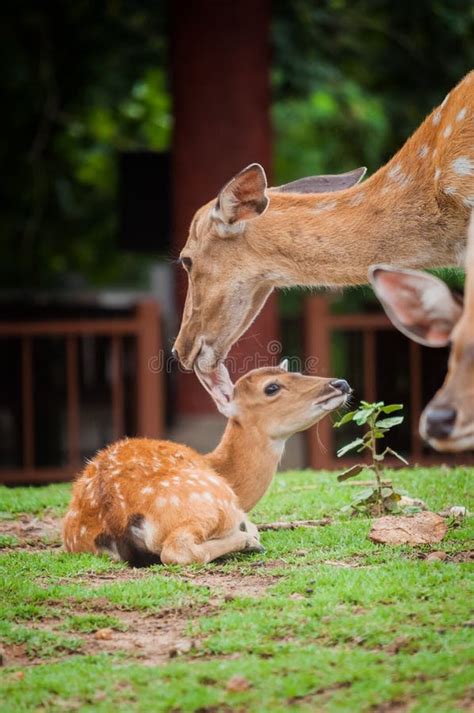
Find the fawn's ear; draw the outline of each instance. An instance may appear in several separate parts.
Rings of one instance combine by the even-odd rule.
[[[441,347],[449,344],[452,331],[462,313],[462,306],[457,302],[446,284],[436,277],[424,272],[406,269],[398,269],[383,265],[374,265],[369,270],[369,280],[387,315],[396,327],[404,334],[422,345],[434,347]]]
[[[262,214],[267,208],[269,200],[266,194],[267,182],[265,171],[260,164],[255,163],[246,167],[231,179],[220,192],[213,210],[213,217],[228,225],[230,225],[255,218]]]
[[[236,414],[235,404],[233,399],[234,395],[234,386],[230,378],[228,371],[223,362],[219,362],[218,366],[210,372],[200,371],[199,364],[195,366],[195,372],[201,383],[213,399],[220,413],[229,418]]]
[[[364,166],[345,173],[333,175],[329,175],[311,176],[299,179],[289,183],[271,189],[271,191],[297,193],[312,193],[333,192],[349,188],[360,182],[364,176],[367,170]]]

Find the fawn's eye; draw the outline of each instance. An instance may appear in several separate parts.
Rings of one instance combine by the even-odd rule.
[[[188,271],[190,271],[192,267],[192,259],[189,257],[181,257],[180,260],[181,263],[184,268]]]
[[[275,383],[270,383],[265,386],[264,391],[265,395],[270,396],[271,396],[277,393],[280,389],[281,388],[279,384]]]

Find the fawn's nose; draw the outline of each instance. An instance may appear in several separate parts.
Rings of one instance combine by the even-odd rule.
[[[430,438],[446,438],[451,434],[456,418],[457,414],[456,410],[450,407],[438,407],[429,409],[426,414],[425,428],[427,436]]]
[[[335,379],[337,380],[332,380],[330,383],[331,386],[340,391],[344,394],[348,394],[351,393],[351,388],[346,380],[342,379]]]

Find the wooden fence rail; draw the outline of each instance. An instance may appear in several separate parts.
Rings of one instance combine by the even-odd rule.
[[[140,302],[136,307],[134,315],[128,318],[50,320],[30,322],[0,322],[0,343],[7,339],[19,339],[21,354],[21,394],[22,426],[22,466],[18,468],[0,468],[0,482],[7,483],[61,481],[71,479],[80,467],[80,415],[81,409],[80,398],[78,349],[80,337],[105,337],[110,340],[111,380],[111,407],[114,440],[124,435],[125,425],[124,402],[123,341],[126,336],[135,339],[137,372],[136,377],[136,425],[137,435],[159,438],[164,432],[164,415],[163,376],[161,370],[150,369],[150,359],[157,356],[161,347],[161,332],[158,306],[152,300]],[[65,355],[67,435],[67,463],[59,467],[48,468],[35,466],[35,429],[33,340],[41,337],[61,337],[65,339],[66,350]]]
[[[366,401],[373,402],[379,398],[383,400],[383,394],[376,393],[377,358],[376,353],[376,332],[382,330],[395,330],[390,321],[383,313],[367,314],[331,314],[329,300],[323,296],[316,295],[308,298],[305,303],[305,348],[306,356],[317,357],[316,374],[323,376],[345,376],[340,374],[334,375],[331,371],[331,337],[337,330],[362,333],[363,347],[360,357],[363,364],[364,376],[364,392],[362,396]],[[465,453],[454,456],[434,452],[427,452],[418,432],[419,419],[423,408],[422,388],[421,347],[417,343],[409,341],[409,373],[410,407],[408,415],[411,427],[409,460],[411,464],[430,465],[465,463],[473,463],[473,457]],[[310,467],[317,469],[342,469],[357,462],[352,458],[336,459],[333,429],[331,419],[327,418],[308,431],[307,442],[307,457]],[[390,465],[401,465],[396,461],[389,461]]]

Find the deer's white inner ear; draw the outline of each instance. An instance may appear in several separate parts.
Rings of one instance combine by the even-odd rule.
[[[220,413],[229,418],[236,415],[236,405],[234,401],[234,386],[227,369],[221,361],[216,368],[209,372],[200,370],[199,361],[194,367],[195,372],[201,383],[213,399]]]
[[[283,359],[279,365],[279,368],[285,371],[288,371],[289,369],[289,361],[286,357],[285,359]]]

